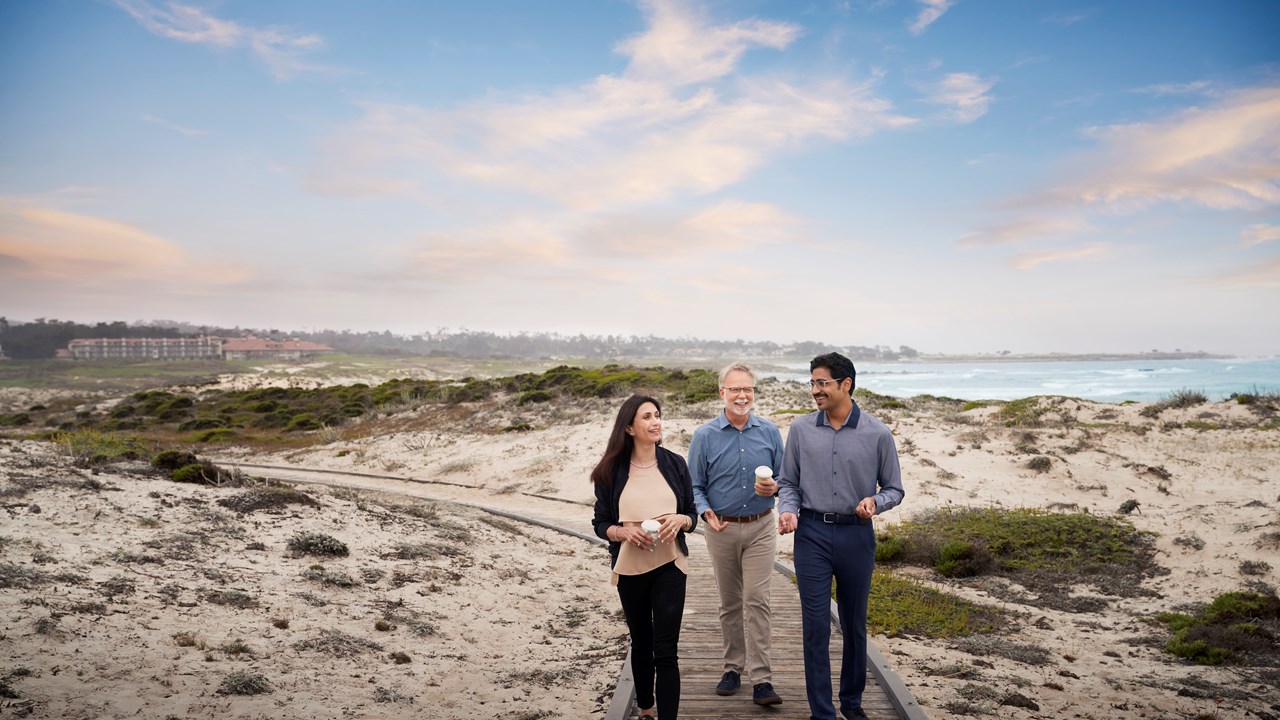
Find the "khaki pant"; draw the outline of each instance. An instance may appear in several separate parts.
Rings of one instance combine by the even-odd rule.
[[[720,595],[720,615],[724,652],[724,670],[737,672],[750,678],[751,685],[772,681],[770,657],[771,623],[770,585],[777,548],[776,514],[770,513],[754,521],[743,523],[730,523],[723,531],[717,532],[708,526],[705,530],[705,541]]]

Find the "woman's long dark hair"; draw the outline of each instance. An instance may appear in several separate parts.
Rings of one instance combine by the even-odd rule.
[[[627,427],[632,424],[639,408],[646,403],[654,404],[660,415],[662,407],[656,398],[640,395],[631,395],[620,408],[603,456],[590,474],[591,481],[606,487],[612,487],[614,467],[624,458],[629,458],[634,445],[634,440],[626,431]]]

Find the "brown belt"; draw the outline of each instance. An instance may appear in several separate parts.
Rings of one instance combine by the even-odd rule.
[[[757,514],[745,516],[718,516],[718,519],[725,522],[742,523],[753,522],[768,515],[773,511],[770,509]]]

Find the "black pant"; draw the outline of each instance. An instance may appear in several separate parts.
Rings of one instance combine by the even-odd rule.
[[[680,696],[680,675],[678,657],[678,645],[686,593],[686,576],[673,561],[641,575],[620,575],[617,586],[618,592],[631,637],[631,665],[635,683],[637,704],[642,710],[653,707],[655,700],[655,673],[658,711],[661,720],[676,720]]]

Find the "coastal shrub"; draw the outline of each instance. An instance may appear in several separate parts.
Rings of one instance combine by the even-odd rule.
[[[191,439],[195,442],[202,443],[221,442],[235,438],[237,435],[235,431],[229,428],[215,428],[198,433]]]
[[[1209,402],[1207,397],[1202,391],[1187,389],[1181,389],[1172,392],[1160,400],[1149,405],[1141,410],[1140,414],[1146,417],[1156,417],[1168,409],[1180,409],[1197,406]]]
[[[265,486],[252,489],[234,496],[217,500],[218,504],[242,514],[260,510],[279,510],[291,505],[301,505],[318,508],[321,504],[309,495],[291,486]]]
[[[889,534],[882,534],[877,536],[875,559],[876,563],[883,562],[891,562],[901,557],[904,551],[904,542],[902,538],[898,536]]]
[[[293,647],[298,650],[313,650],[341,658],[353,657],[367,651],[381,652],[383,648],[382,644],[335,630],[322,630],[320,636],[310,639],[296,642]]]
[[[883,563],[899,563],[935,569],[945,558],[956,570],[981,568],[981,572],[993,572],[1015,577],[1022,584],[1038,581],[1044,584],[1091,582],[1111,592],[1134,591],[1142,578],[1155,573],[1153,533],[1137,531],[1127,518],[1097,516],[1085,513],[1059,513],[1036,509],[972,508],[948,508],[933,511],[896,525],[878,539],[878,543],[900,543],[901,551]],[[985,552],[990,558],[989,564],[981,554]],[[956,542],[967,543],[971,551]]]
[[[1280,657],[1276,642],[1280,628],[1280,600],[1274,594],[1234,591],[1219,595],[1207,606],[1194,614],[1160,613],[1156,619],[1168,626],[1173,634],[1164,647],[1167,652],[1202,665],[1241,664],[1275,664]]]
[[[176,450],[166,450],[158,453],[153,457],[151,463],[152,467],[162,471],[171,472],[185,466],[199,463],[198,458],[193,454],[188,452]]]
[[[552,393],[544,390],[533,390],[522,393],[519,397],[517,404],[524,405],[534,403],[542,403],[551,401],[554,397]]]
[[[1139,508],[1140,504],[1136,499],[1130,499],[1125,501],[1124,501],[1118,509],[1118,513],[1126,515],[1130,514]]]
[[[1032,458],[1026,463],[1026,467],[1038,473],[1044,473],[1051,469],[1052,462],[1049,457],[1041,455]]]
[[[349,556],[349,551],[346,544],[329,535],[321,533],[301,533],[290,538],[287,544],[287,548],[294,553],[301,555],[332,556]]]
[[[117,461],[137,459],[143,456],[142,448],[135,438],[91,430],[72,431],[53,435],[53,442],[73,459],[73,464],[78,467],[89,467]]]
[[[990,569],[993,563],[992,557],[985,547],[963,540],[954,540],[945,544],[939,549],[938,558],[934,565],[934,569],[943,576],[956,578],[965,577],[970,577],[982,574]]]
[[[877,567],[873,572],[872,586],[868,604],[867,628],[869,633],[896,636],[909,635],[936,638],[958,637],[981,633],[997,632],[1004,622],[1004,613],[997,608],[982,606],[927,586],[919,580]]]
[[[263,674],[253,671],[231,671],[222,681],[217,693],[223,695],[254,695],[272,692],[272,687]]]
[[[1041,406],[1040,397],[1030,397],[1011,401],[1004,403],[994,416],[1007,427],[1033,428],[1042,426],[1042,417],[1049,409]]]
[[[0,415],[0,425],[18,427],[31,424],[32,420],[28,413],[21,412],[9,415]]]
[[[227,420],[221,416],[201,416],[180,423],[177,428],[180,432],[184,432],[196,430],[207,430],[227,427]]]

